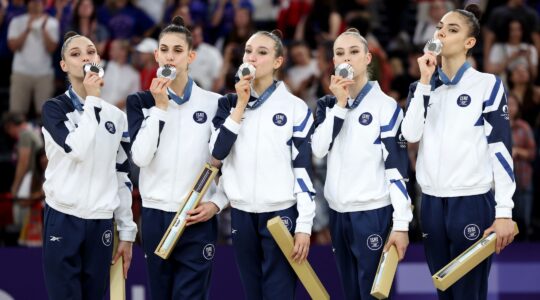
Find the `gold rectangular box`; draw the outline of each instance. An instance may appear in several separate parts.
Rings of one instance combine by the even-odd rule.
[[[379,264],[373,283],[371,291],[372,296],[378,299],[384,299],[388,298],[396,272],[399,259],[396,247],[392,245],[387,253],[382,253]]]
[[[432,276],[433,281],[436,288],[442,291],[447,289],[471,270],[495,252],[496,242],[496,233],[492,233],[487,236],[479,240],[440,270]],[[514,235],[518,235],[519,231],[517,226],[514,222],[515,226]]]
[[[285,226],[279,215],[267,221],[267,227],[286,258],[291,266],[306,289],[311,298],[319,300],[331,299],[330,298],[328,293],[307,260],[300,264],[296,262],[291,258],[291,254],[293,251],[294,245],[294,241],[292,236]]]
[[[110,272],[110,300],[126,300],[126,294],[125,279],[123,273],[123,257],[120,257],[114,265],[111,265]],[[115,225],[114,234],[113,258],[117,251],[119,241],[118,232]]]
[[[207,163],[203,168],[193,186],[191,191],[183,202],[179,210],[176,214],[157,247],[154,253],[164,259],[167,259],[170,255],[180,237],[184,231],[187,217],[187,212],[197,206],[209,187],[212,181],[218,173],[218,169]]]

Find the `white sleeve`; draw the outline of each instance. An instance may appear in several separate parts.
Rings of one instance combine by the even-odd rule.
[[[341,107],[336,104],[326,114],[327,107],[320,102],[319,102],[316,116],[318,124],[312,138],[312,143],[313,155],[319,158],[323,158],[328,153],[335,138],[340,131],[347,113],[347,109]]]
[[[410,90],[409,95],[409,104],[404,118],[402,124],[402,134],[408,142],[414,143],[419,141],[422,137],[425,123],[426,106],[429,102],[431,87],[432,86],[423,84],[418,82],[414,91]]]
[[[134,141],[132,143],[131,149],[132,159],[135,164],[140,167],[144,167],[150,164],[157,150],[161,132],[166,124],[167,112],[160,109],[155,106],[149,109],[150,113],[143,121]]]
[[[133,216],[131,208],[132,204],[132,195],[131,190],[132,184],[128,176],[129,169],[130,169],[128,156],[129,150],[129,145],[130,141],[127,124],[127,120],[124,120],[123,133],[120,145],[119,146],[117,154],[116,162],[118,189],[119,206],[114,211],[114,216],[119,234],[119,239],[122,241],[127,241],[134,242],[137,231],[137,226],[133,219]]]

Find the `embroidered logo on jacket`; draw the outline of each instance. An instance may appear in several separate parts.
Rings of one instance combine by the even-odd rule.
[[[103,233],[102,237],[102,241],[105,246],[110,246],[112,242],[113,238],[111,230],[107,230]]]
[[[282,113],[278,113],[273,116],[273,120],[274,124],[278,126],[282,126],[286,124],[287,121],[287,117]]]
[[[369,125],[372,121],[372,115],[368,112],[364,112],[366,113],[362,113],[359,118],[359,123],[365,126]]]
[[[206,122],[207,118],[207,116],[205,112],[201,111],[198,111],[193,114],[193,120],[197,123],[202,124]]]
[[[378,250],[382,247],[383,243],[383,241],[380,235],[376,234],[371,234],[367,239],[367,246],[370,250],[374,251]]]
[[[292,220],[287,216],[281,216],[281,219],[282,221],[289,231],[292,231],[292,225],[293,227]]]
[[[504,112],[500,115],[506,120],[509,120],[509,112],[508,105],[504,105],[502,108],[502,112]]]
[[[407,142],[402,133],[399,133],[398,136],[398,140],[397,142],[400,147],[401,148],[406,149],[407,147]]]
[[[212,260],[214,258],[215,252],[215,246],[212,244],[208,244],[203,247],[203,257],[208,260]]]
[[[105,125],[106,130],[112,134],[113,134],[117,131],[116,130],[114,123],[110,121],[106,121],[108,122],[105,122],[104,127]]]
[[[471,240],[476,240],[480,235],[480,227],[475,224],[468,224],[464,229],[464,235],[466,239]]]
[[[461,107],[465,107],[469,105],[471,102],[471,98],[470,96],[466,94],[463,94],[459,96],[457,100],[457,105]]]

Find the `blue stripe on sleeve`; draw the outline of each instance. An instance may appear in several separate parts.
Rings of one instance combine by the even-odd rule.
[[[298,132],[298,131],[302,132],[305,128],[311,115],[311,112],[308,108],[307,113],[304,119],[300,125],[296,126],[293,127],[293,132]]]
[[[381,126],[381,132],[391,131],[394,127],[398,118],[400,111],[400,107],[397,105],[393,115],[388,125]]]
[[[310,192],[308,188],[303,179],[299,178],[297,178],[297,181],[300,187],[303,192]]]
[[[482,114],[474,125],[475,126],[483,126],[484,124],[484,118]]]
[[[495,155],[512,180],[514,183],[515,181],[515,179],[513,171],[510,165],[499,151]]]
[[[496,96],[500,87],[501,83],[501,82],[500,78],[496,77],[496,82],[488,100],[484,101],[484,107],[487,107],[493,105],[494,101],[495,103]]]
[[[402,180],[392,180],[391,183],[395,184],[403,194],[406,199],[408,199],[408,196],[407,191],[405,185],[400,181]]]

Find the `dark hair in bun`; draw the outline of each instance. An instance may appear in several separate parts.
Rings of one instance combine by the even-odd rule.
[[[453,11],[460,14],[465,20],[469,28],[469,37],[474,37],[472,38],[478,39],[480,32],[480,28],[479,19],[481,15],[481,11],[478,5],[474,4],[469,4],[463,9],[457,9]],[[472,54],[472,48],[467,51],[468,56]]]
[[[279,57],[284,55],[284,49],[283,44],[281,40],[283,36],[282,32],[278,29],[275,29],[270,32],[266,31],[259,31],[254,34],[255,35],[263,35],[268,37],[272,39],[275,43],[275,44],[274,48],[276,53],[275,57]]]
[[[185,23],[182,17],[178,16],[174,16],[170,24],[162,30],[159,36],[158,41],[159,42],[164,35],[169,33],[173,33],[184,34],[189,49],[192,49],[192,34],[190,30],[186,28]]]
[[[180,16],[176,16],[172,18],[171,24],[173,24],[179,26],[185,26],[185,23],[182,17]]]
[[[73,31],[69,31],[64,34],[64,38],[61,50],[61,58],[64,59],[64,55],[65,51],[72,40],[77,37],[82,37],[77,32]]]
[[[459,9],[453,10],[458,13],[463,17],[465,18],[466,22],[469,27],[469,37],[471,37],[478,38],[480,34],[480,27],[479,20],[481,15],[481,11],[478,5],[474,4],[468,4],[465,9]]]
[[[69,31],[65,33],[64,36],[63,42],[66,42],[69,38],[79,35],[77,32],[73,31]]]
[[[283,35],[282,31],[278,29],[275,29],[273,30],[269,33],[273,34],[281,40],[282,38],[283,40]]]

